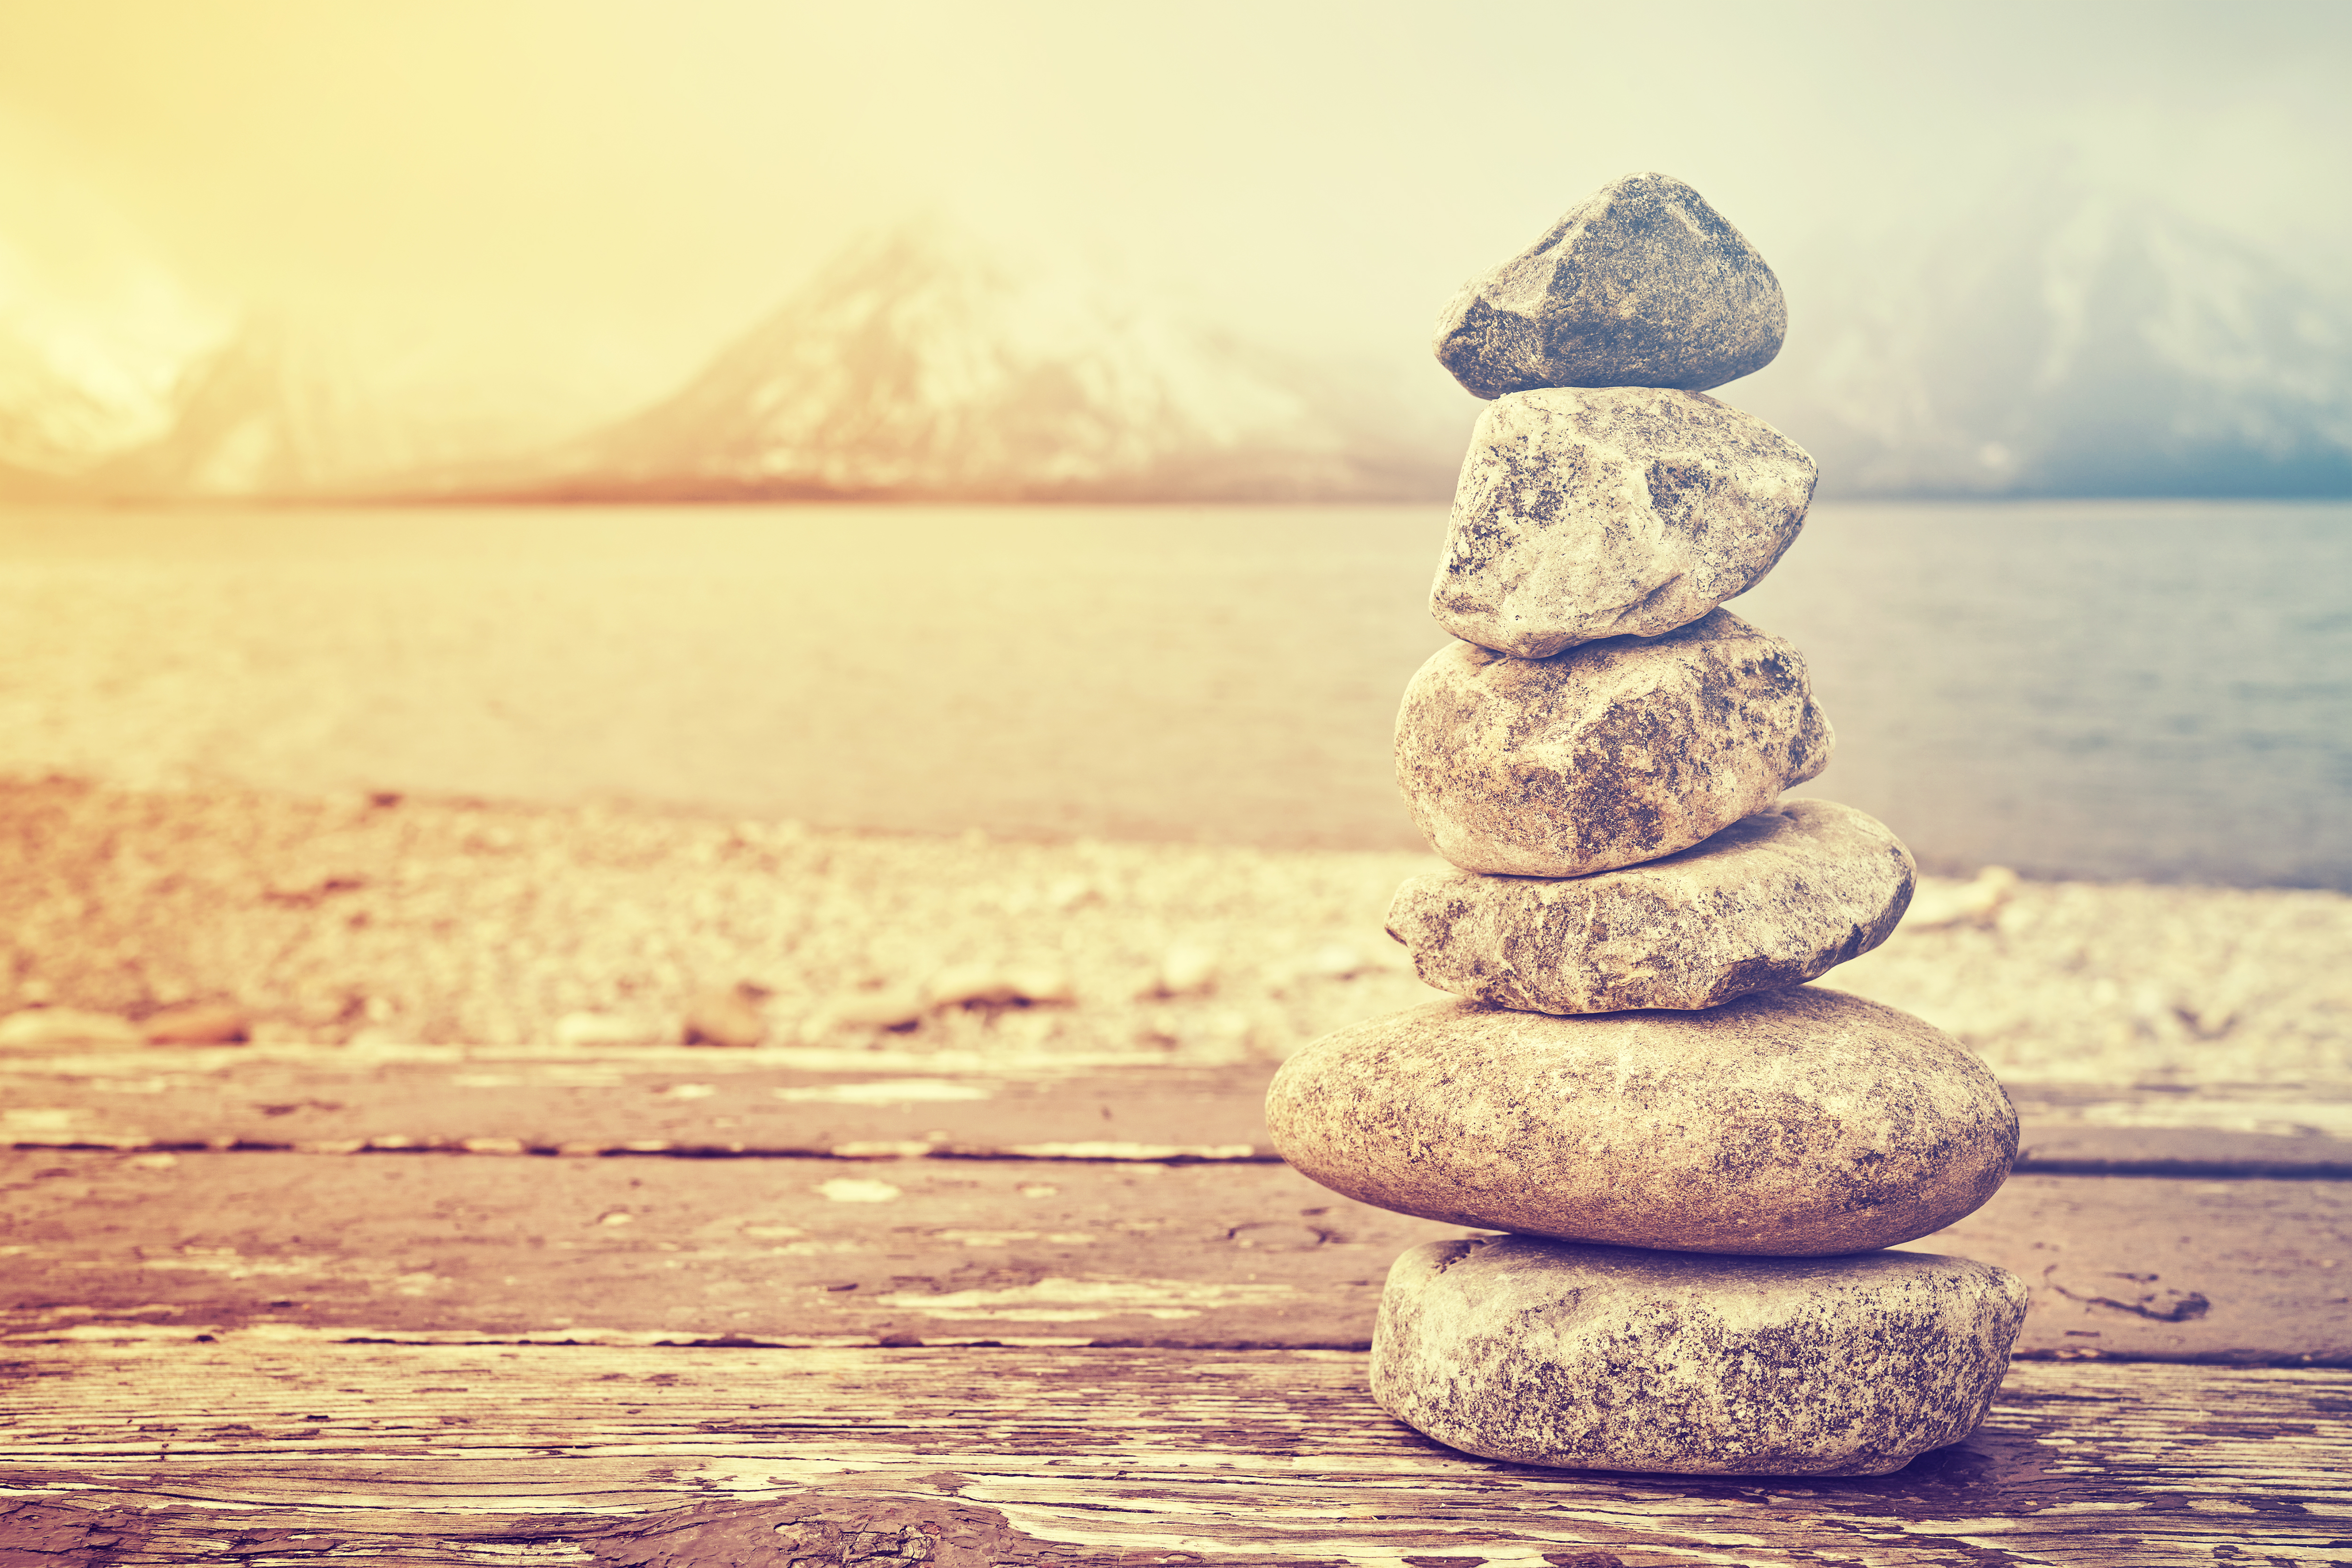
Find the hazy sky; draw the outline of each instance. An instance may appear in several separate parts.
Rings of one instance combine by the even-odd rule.
[[[2352,258],[2346,174],[2352,127],[2352,5],[2022,5],[1383,4],[737,3],[733,0],[0,0],[0,237],[58,278],[106,269],[108,247],[138,243],[217,309],[277,305],[372,326],[384,340],[467,354],[485,375],[551,376],[582,399],[627,401],[683,375],[860,229],[929,207],[1059,243],[1087,236],[1252,325],[1369,345],[1417,344],[1456,281],[1522,247],[1574,197],[1625,171],[1657,167],[1692,181],[1777,263],[1835,235],[1868,236],[1979,200],[1999,182],[2071,164],[2089,179],[2147,191],[2326,269]]]

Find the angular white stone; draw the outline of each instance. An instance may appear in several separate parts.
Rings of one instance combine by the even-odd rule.
[[[1510,1237],[1423,1244],[1399,1258],[1389,1276],[1374,1335],[1370,1389],[1381,1408],[1443,1444],[1484,1457],[1527,1464],[1647,1472],[1837,1476],[1889,1474],[1923,1452],[1961,1440],[1981,1422],[2000,1383],[2028,1303],[2025,1284],[2012,1273],[1971,1259],[1889,1251],[1833,1259],[1724,1259]]]
[[[1689,185],[1667,174],[1646,173],[1628,175],[1596,192],[1562,216],[1528,251],[1466,284],[1440,315],[1435,355],[1467,390],[1483,398],[1542,386],[1661,386],[1703,390],[1759,370],[1777,354],[1786,331],[1786,306],[1778,280],[1752,246]]]
[[[1518,658],[1540,658],[1589,640],[1622,635],[1656,636],[1695,620],[1762,578],[1797,538],[1813,491],[1817,468],[1808,454],[1759,419],[1701,394],[1640,387],[1529,391],[1498,399],[1478,420],[1457,486],[1446,549],[1431,594],[1432,614],[1454,636]]]
[[[1832,802],[1787,801],[1739,820],[1692,847],[1660,859],[1570,880],[1502,877],[1456,870],[1416,877],[1401,885],[1388,912],[1387,930],[1411,951],[1419,978],[1433,987],[1501,1007],[1564,1015],[1653,1008],[1697,1009],[1809,981],[1884,942],[1903,917],[1916,879],[1913,857],[1893,834],[1869,815]]]
[[[1967,1048],[1910,1014],[1825,988],[1802,985],[1695,1012],[1651,1011],[1560,1016],[1452,1000],[1361,1022],[1314,1041],[1286,1062],[1269,1086],[1265,1116],[1276,1151],[1309,1179],[1366,1204],[1442,1222],[1614,1245],[1755,1256],[1820,1256],[1872,1250],[1931,1234],[1982,1205],[2006,1179],[2019,1143],[2017,1114],[1999,1082]]]
[[[1407,687],[1394,741],[1400,786],[1417,826],[1443,857],[1469,871],[1545,878],[1576,877],[1657,858],[1688,847],[1765,806],[1827,765],[1834,744],[1832,730],[1813,702],[1803,658],[1793,646],[1717,609],[1691,625],[1653,639],[1621,637],[1583,645],[1543,660],[1511,658],[1464,641],[1433,654]]]

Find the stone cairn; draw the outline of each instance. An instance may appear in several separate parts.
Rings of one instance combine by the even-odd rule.
[[[1961,1045],[1908,1014],[1807,983],[1885,940],[1911,900],[1915,862],[1883,824],[1843,805],[1778,798],[1826,766],[1833,743],[1798,648],[1718,607],[1761,579],[1797,537],[1816,480],[1811,458],[1762,421],[1704,395],[1776,355],[1787,317],[1778,280],[1748,241],[1685,184],[1644,173],[1595,193],[1522,255],[1467,284],[1442,316],[1436,355],[1468,390],[1487,400],[1462,471],[1432,612],[1457,640],[1428,659],[1405,691],[1395,742],[1400,784],[1419,826],[1454,869],[1407,880],[1387,918],[1425,982],[1461,998],[1356,1025],[1308,1046],[1276,1075],[1267,1106],[1274,1142],[1293,1166],[1338,1193],[1401,1213],[1508,1234],[1418,1246],[1390,1271],[1373,1343],[1371,1389],[1383,1409],[1445,1445],[1500,1460],[1612,1470],[1781,1475],[1882,1475],[1968,1435],[1986,1415],[2023,1317],[2027,1291],[2015,1275],[1968,1258],[1882,1249],[1936,1232],[1989,1200],[2015,1159],[2019,1123],[2002,1088]]]

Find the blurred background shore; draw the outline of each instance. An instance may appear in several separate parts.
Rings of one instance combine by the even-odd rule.
[[[128,1040],[194,1006],[226,1008],[258,1045],[412,1043],[562,1048],[681,1040],[1213,1064],[1270,1061],[1349,1020],[1432,999],[1381,923],[1396,882],[1430,866],[1391,783],[1388,730],[1405,679],[1441,641],[1421,605],[1444,521],[1442,507],[289,509],[16,511],[0,516],[0,597],[16,638],[0,670],[2,1012],[22,1045],[91,1033]],[[1938,1022],[2017,1081],[2279,1085],[2352,1078],[2352,828],[2339,806],[2352,780],[2352,620],[2334,602],[2352,570],[2352,510],[2340,503],[1824,504],[1771,580],[1731,607],[1804,648],[1841,742],[1832,769],[1803,790],[1879,814],[1934,872],[1895,940],[1828,978]]]
[[[15,995],[0,1040],[14,1047],[125,1045],[206,1018],[266,1047],[449,1045],[569,1056],[658,1043],[887,1052],[901,1072],[926,1055],[960,1072],[1160,1062],[1198,1068],[1270,1064],[1344,1023],[1436,999],[1381,926],[1396,883],[1441,863],[1413,852],[1003,840],[813,830],[795,823],[375,797],[301,798],[222,789],[158,793],[55,782],[0,787],[0,896]],[[2352,1080],[2352,900],[2334,892],[2011,879],[1996,871],[1969,879],[1929,878],[1895,938],[1823,981],[1916,1012],[1968,1042],[2011,1082],[2152,1089],[2291,1086]]]

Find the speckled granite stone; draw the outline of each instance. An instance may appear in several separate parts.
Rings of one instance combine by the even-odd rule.
[[[1388,1277],[1372,1347],[1371,1390],[1381,1408],[1440,1442],[1479,1456],[1528,1464],[1648,1472],[1841,1476],[1889,1474],[1923,1452],[1961,1440],[1985,1418],[2027,1307],[2027,1288],[2016,1275],[1974,1260],[1922,1253],[1879,1252],[1835,1260],[1722,1259],[1511,1237],[1423,1244],[1402,1256]]]
[[[1911,900],[1916,868],[1906,847],[1868,814],[1833,802],[1791,800],[1741,819],[1689,849],[1647,863],[1570,880],[1499,877],[1456,870],[1410,878],[1399,889],[1387,914],[1387,931],[1412,952],[1418,975],[1428,985],[1501,1007],[1573,1015],[1649,1008],[1696,1009],[1811,980],[1882,942],[1894,931]]]
[[[1268,1089],[1266,1120],[1276,1151],[1308,1178],[1360,1202],[1443,1222],[1615,1245],[1744,1255],[1812,1256],[1864,1251],[1924,1237],[1980,1206],[2002,1184],[2018,1149],[2018,1117],[1997,1079],[1964,1047],[1918,1018],[1858,997],[1808,985],[1748,997],[1701,1012],[1651,1011],[1560,1016],[1451,1000],[1357,1024],[1311,1043],[1280,1068]]]
[[[1461,472],[1445,550],[1431,593],[1432,614],[1454,636],[1520,658],[1544,658],[1580,643],[1619,635],[1655,636],[1688,624],[1763,578],[1799,535],[1817,475],[1811,458],[1765,422],[1701,394],[1643,387],[1535,390],[1501,398],[1480,417]]]
[[[1776,277],[1750,244],[1691,187],[1668,174],[1632,174],[1593,194],[1561,218],[1525,253],[1467,283],[1440,314],[1435,355],[1466,389],[1482,398],[1545,386],[1657,386],[1705,390],[1760,369],[1777,354],[1786,331],[1786,306]]]
[[[1790,644],[1717,609],[1689,626],[1655,638],[1612,637],[1539,660],[1510,658],[1473,644],[1455,641],[1432,657],[1410,682],[1400,710],[1395,743],[1399,784],[1417,825],[1439,854],[1467,870],[1530,877],[1574,877],[1651,860],[1690,847],[1773,802],[1785,788],[1816,775],[1830,761],[1834,736],[1812,700],[1803,657]]]

